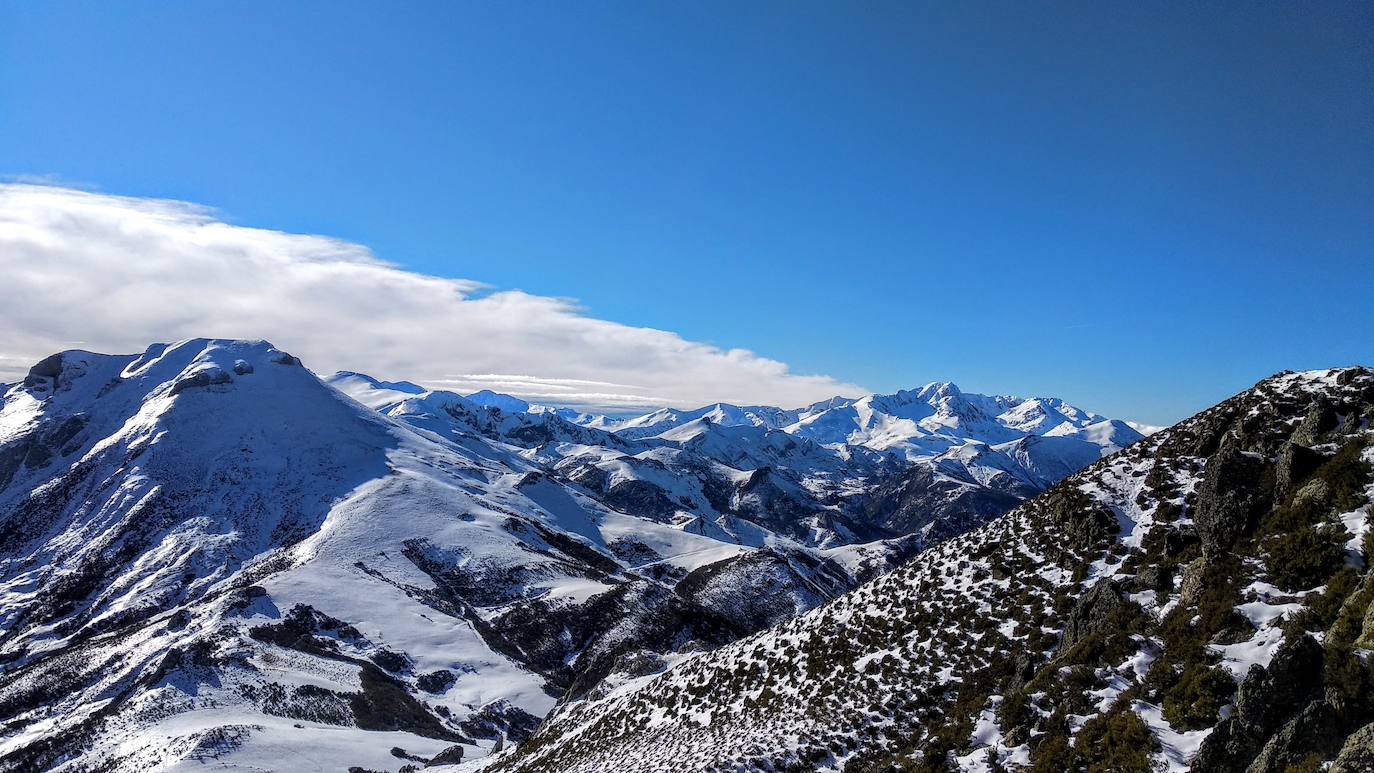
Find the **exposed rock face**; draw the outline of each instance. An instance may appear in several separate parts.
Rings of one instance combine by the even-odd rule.
[[[1347,738],[1328,773],[1366,773],[1374,768],[1374,722],[1362,727]]]
[[[1202,484],[1198,487],[1195,520],[1205,553],[1212,556],[1224,554],[1242,536],[1251,531],[1267,500],[1267,493],[1264,489],[1263,480],[1267,465],[1264,459],[1243,452],[1234,444],[1224,444],[1218,452],[1208,459]]]
[[[1319,757],[1328,757],[1340,748],[1345,736],[1341,729],[1342,717],[1337,709],[1324,699],[1310,701],[1279,729],[1265,744],[1255,759],[1246,769],[1246,773],[1283,773],[1315,754]]]
[[[1282,496],[1301,484],[1326,460],[1326,456],[1307,447],[1294,442],[1285,443],[1278,457],[1276,469],[1276,494]]]
[[[1207,560],[1203,557],[1198,557],[1183,567],[1179,589],[1180,602],[1186,606],[1193,606],[1197,604],[1204,589],[1205,576],[1207,569]]]
[[[460,745],[453,745],[444,750],[434,757],[427,763],[426,767],[432,767],[446,765],[455,765],[462,762],[464,757],[464,748]]]

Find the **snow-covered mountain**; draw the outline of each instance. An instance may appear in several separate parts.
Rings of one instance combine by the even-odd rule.
[[[715,404],[692,410],[664,409],[633,418],[590,417],[485,391],[464,397],[441,391],[418,397],[405,381],[399,389],[355,373],[340,373],[327,381],[365,404],[394,416],[404,412],[457,417],[464,431],[526,447],[525,457],[546,463],[563,476],[619,501],[630,512],[660,518],[679,516],[709,524],[724,514],[740,516],[806,543],[824,547],[914,534],[932,543],[975,527],[1085,466],[1143,437],[1127,423],[1082,410],[1055,398],[993,397],[964,393],[951,383],[932,383],[921,389],[855,399],[835,398],[801,409]],[[421,404],[437,402],[447,406],[438,412]]]
[[[786,621],[888,571],[918,550],[1010,507],[1055,474],[1043,455],[1008,445],[1062,438],[1023,432],[956,442],[947,422],[910,437],[946,436],[930,457],[797,432],[805,412],[719,406],[634,424],[587,417],[486,393],[464,396],[343,372],[323,382],[289,355],[266,343],[199,339],[153,346],[138,356],[66,351],[37,363],[23,382],[6,388],[0,411],[0,770],[138,770],[216,766],[245,770],[390,770],[424,761],[473,760],[525,737],[558,700],[604,695],[670,663]],[[991,492],[984,512],[949,509],[969,492]],[[1085,458],[1125,439],[1112,435]]]
[[[1211,771],[1261,773],[1374,771],[1374,577],[1370,520],[1374,488],[1374,370],[1350,369],[1282,374],[1081,471],[998,519],[923,552],[902,568],[780,626],[595,694],[566,701],[534,736],[516,749],[472,768],[490,771],[845,770]]]

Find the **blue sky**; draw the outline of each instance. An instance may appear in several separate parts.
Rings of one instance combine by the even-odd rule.
[[[676,332],[688,340],[747,350],[880,392],[946,378],[974,391],[1059,395],[1101,412],[1167,424],[1277,371],[1374,361],[1374,9],[1367,4],[484,3],[8,3],[0,4],[0,175],[45,178],[125,196],[171,198],[212,206],[232,223],[347,239],[416,272],[578,300],[592,317]]]

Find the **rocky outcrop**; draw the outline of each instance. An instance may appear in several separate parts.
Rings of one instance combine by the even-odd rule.
[[[1332,765],[1329,769],[1329,773],[1364,773],[1374,769],[1374,723],[1370,723],[1351,734],[1346,740]]]
[[[1118,612],[1123,610],[1130,602],[1123,598],[1120,588],[1114,580],[1101,580],[1077,600],[1067,619],[1060,647],[1060,652],[1067,652],[1080,642],[1092,635],[1108,628]]]
[[[1252,530],[1267,504],[1268,497],[1264,484],[1267,463],[1263,458],[1241,451],[1234,443],[1223,443],[1222,448],[1207,460],[1205,476],[1197,491],[1197,503],[1194,516],[1204,552],[1210,556],[1219,556],[1230,550],[1237,540]]]
[[[1337,708],[1323,698],[1310,702],[1278,730],[1264,745],[1258,756],[1246,769],[1246,773],[1281,773],[1294,768],[1313,755],[1328,757],[1339,749],[1345,736],[1340,730],[1342,718]]]
[[[1317,451],[1294,442],[1290,442],[1285,444],[1277,459],[1275,471],[1276,483],[1276,496],[1281,497],[1294,490],[1303,483],[1326,460],[1326,456]]]
[[[1238,689],[1233,714],[1217,725],[1213,733],[1206,738],[1192,764],[1194,769],[1222,773],[1246,771],[1265,746],[1268,736],[1286,725],[1291,717],[1315,700],[1319,700],[1322,681],[1323,653],[1321,645],[1311,636],[1305,635],[1281,646],[1268,667],[1253,665]],[[1294,717],[1295,723],[1287,742],[1279,741],[1267,758],[1276,762],[1286,757],[1287,748],[1303,729],[1322,719],[1322,708],[1311,709],[1306,719]]]

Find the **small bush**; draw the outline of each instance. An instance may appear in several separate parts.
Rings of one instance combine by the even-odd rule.
[[[1323,584],[1342,567],[1344,560],[1344,531],[1318,529],[1311,526],[1301,526],[1292,531],[1269,538],[1265,542],[1265,564],[1272,581],[1285,590],[1294,591],[1310,588]]]
[[[1237,685],[1228,672],[1223,669],[1194,664],[1186,668],[1175,685],[1164,693],[1163,716],[1176,730],[1198,730],[1210,727],[1217,722],[1220,709],[1235,691]]]
[[[1151,753],[1158,748],[1158,743],[1146,725],[1135,712],[1126,708],[1124,703],[1118,703],[1109,713],[1093,718],[1086,723],[1079,734],[1074,745],[1075,768],[1094,773],[1150,773],[1153,769]]]

